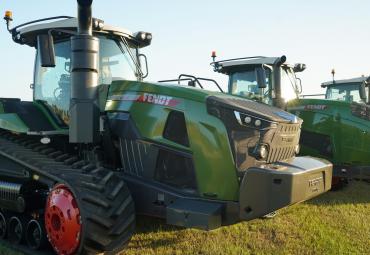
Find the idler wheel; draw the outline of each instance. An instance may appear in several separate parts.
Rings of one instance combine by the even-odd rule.
[[[0,239],[5,239],[7,236],[7,224],[5,216],[1,211],[0,214]]]
[[[24,233],[24,229],[21,221],[19,217],[14,216],[10,218],[9,222],[8,233],[8,237],[10,242],[15,244],[19,244],[23,241]]]
[[[43,223],[36,220],[30,220],[27,226],[26,235],[26,241],[28,245],[31,249],[37,250],[42,248],[46,243],[46,234],[44,230]]]
[[[72,192],[65,185],[61,184],[56,186],[55,186],[48,196],[45,211],[45,226],[49,242],[57,253],[65,255],[74,254],[77,250],[80,244],[81,228],[82,230],[81,221],[80,210],[78,207],[77,202]]]

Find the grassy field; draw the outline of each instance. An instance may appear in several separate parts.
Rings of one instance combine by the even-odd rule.
[[[362,182],[354,182],[343,190],[334,192],[330,192],[310,201],[281,210],[274,219],[259,219],[242,223],[208,232],[189,229],[183,229],[164,225],[159,221],[155,221],[143,218],[138,218],[138,233],[133,237],[128,250],[123,253],[128,255],[139,254],[273,254],[370,254],[370,184]]]
[[[128,250],[122,253],[126,255],[162,254],[273,254],[370,254],[370,184],[362,182],[354,182],[343,190],[334,192],[330,192],[310,201],[281,210],[274,219],[259,219],[234,225],[209,232],[167,226],[161,221],[142,217],[138,218],[138,229],[129,245]],[[4,248],[0,248],[0,254],[19,254]]]

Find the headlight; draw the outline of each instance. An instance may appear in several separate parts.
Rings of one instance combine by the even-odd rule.
[[[269,127],[269,128],[278,126],[277,125],[277,123],[275,122],[264,119],[244,113],[238,112],[239,111],[234,111],[234,114],[236,119],[240,125],[245,126],[249,126],[255,128],[262,129],[260,128],[265,128]]]
[[[139,42],[142,46],[147,46],[151,44],[152,38],[152,34],[147,32],[139,31],[134,34],[134,36]]]
[[[259,158],[265,160],[267,158],[268,154],[268,149],[266,145],[260,145],[258,149],[258,154]]]
[[[295,154],[299,154],[300,150],[300,146],[298,143],[295,147]]]
[[[244,118],[244,120],[246,124],[250,124],[252,122],[252,118],[248,116]]]
[[[99,19],[95,19],[94,17],[93,22],[94,29],[98,30],[102,30],[104,27],[104,21]]]
[[[261,120],[257,119],[256,121],[255,119],[255,126],[257,127],[261,126]]]

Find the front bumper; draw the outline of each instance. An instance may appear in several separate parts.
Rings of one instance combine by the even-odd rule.
[[[262,168],[253,167],[247,170],[242,180],[240,188],[239,207],[239,216],[240,220],[249,220],[260,217],[284,207],[310,199],[323,193],[331,189],[332,171],[333,168],[331,163],[323,159],[308,157],[296,157],[289,163],[278,162],[273,165]]]

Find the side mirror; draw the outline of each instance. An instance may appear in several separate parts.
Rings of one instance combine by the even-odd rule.
[[[138,55],[140,63],[140,67],[143,67],[141,66],[145,65],[145,75],[143,72],[143,77],[141,78],[145,78],[147,77],[149,72],[148,68],[148,64],[146,55],[142,54],[140,54]],[[142,60],[143,58],[143,62]]]
[[[52,35],[46,34],[42,34],[44,35],[38,35],[37,38],[37,47],[40,55],[41,61],[41,66],[44,67],[55,67],[55,56],[54,43]]]
[[[261,67],[259,67],[255,69],[257,82],[259,88],[265,88],[267,87],[266,78],[266,74],[265,70]]]

